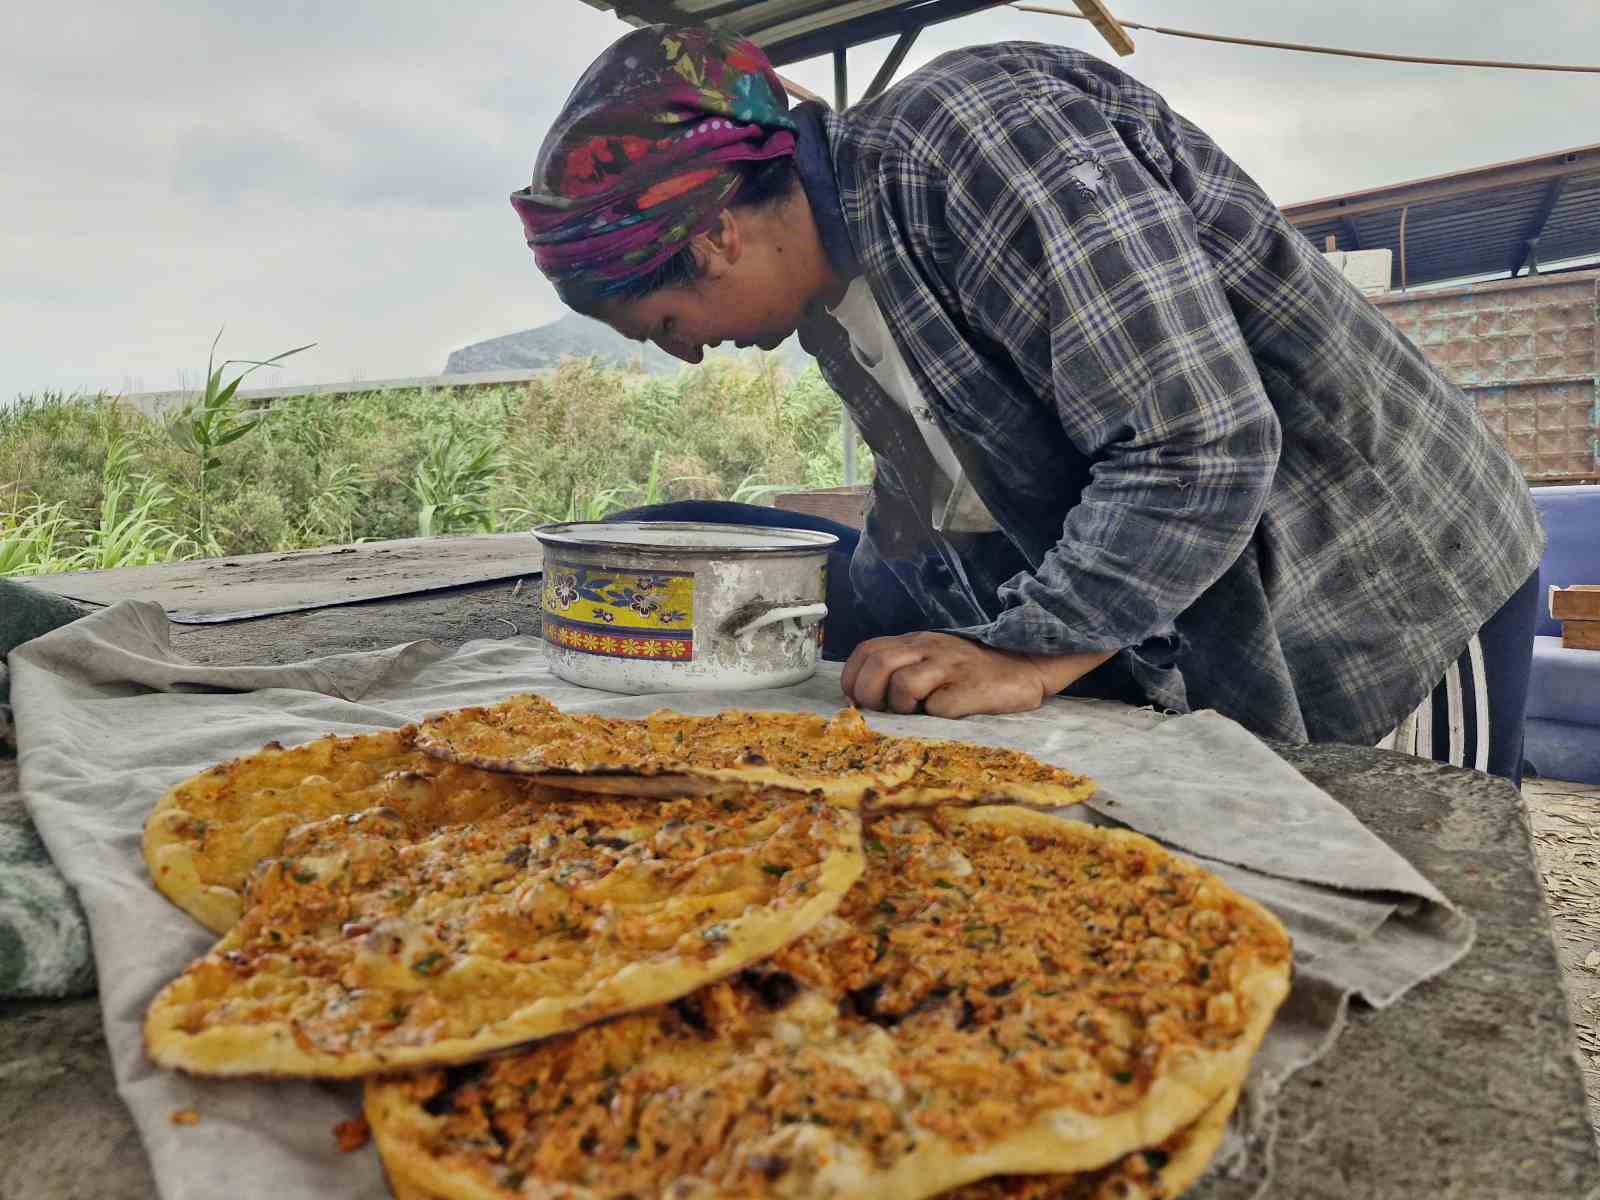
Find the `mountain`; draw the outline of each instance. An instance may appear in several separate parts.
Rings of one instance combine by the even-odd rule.
[[[685,365],[651,343],[633,343],[603,323],[571,312],[557,320],[539,327],[478,342],[451,352],[443,373],[454,374],[502,370],[536,370],[556,367],[564,357],[595,357],[612,365],[642,369],[653,375],[673,375]],[[775,352],[785,367],[798,373],[814,361],[800,347],[797,338],[791,337]],[[715,354],[734,354],[740,352],[730,349],[711,351]]]

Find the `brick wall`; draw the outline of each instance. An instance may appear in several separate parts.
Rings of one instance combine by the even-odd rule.
[[[1600,318],[1600,271],[1466,285],[1422,293],[1392,294],[1373,300],[1449,377],[1472,396],[1486,425],[1501,437],[1531,483],[1600,479]]]

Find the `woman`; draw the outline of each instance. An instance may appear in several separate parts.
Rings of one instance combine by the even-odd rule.
[[[1495,698],[1487,728],[1466,731],[1500,775],[1515,775],[1542,536],[1516,465],[1479,424],[1469,401],[1332,268],[1209,138],[1136,81],[1080,51],[1022,43],[947,53],[874,100],[838,114],[811,103],[789,111],[778,79],[754,44],[698,29],[651,27],[626,34],[585,73],[539,152],[532,184],[512,197],[539,266],[569,305],[694,363],[721,341],[771,348],[797,329],[876,453],[872,508],[850,569],[858,607],[884,633],[854,647],[842,680],[856,704],[946,716],[1025,710],[1069,686],[1180,710],[1215,707],[1266,737],[1374,743],[1417,706],[1477,636],[1494,668],[1465,674]],[[1461,702],[1439,689],[1441,743]]]

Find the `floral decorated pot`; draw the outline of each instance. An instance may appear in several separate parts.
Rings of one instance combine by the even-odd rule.
[[[569,682],[608,691],[630,693],[765,688],[795,684],[814,674],[821,641],[827,555],[837,539],[829,534],[805,530],[678,522],[620,522],[554,525],[534,530],[543,547],[542,633],[553,672]]]

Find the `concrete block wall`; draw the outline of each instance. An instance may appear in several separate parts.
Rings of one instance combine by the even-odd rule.
[[[1472,397],[1486,426],[1500,438],[1531,482],[1576,482],[1600,479],[1600,272],[1586,271],[1474,283],[1374,298],[1374,304],[1439,367]]]
[[[1388,249],[1326,252],[1324,256],[1340,270],[1346,278],[1367,295],[1381,295],[1389,292],[1392,275],[1392,251]]]

